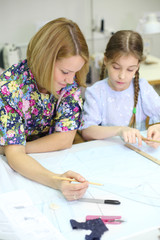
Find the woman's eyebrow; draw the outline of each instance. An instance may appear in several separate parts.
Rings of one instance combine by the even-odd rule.
[[[70,72],[74,72],[74,71],[64,68],[63,68],[65,71]]]

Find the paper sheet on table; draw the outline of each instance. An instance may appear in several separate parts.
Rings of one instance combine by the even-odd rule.
[[[57,155],[55,160],[59,163],[57,166],[53,164],[53,159],[48,158],[41,162],[44,166],[48,168],[52,171],[61,173],[71,169],[74,171],[78,172],[92,182],[96,182],[104,184],[103,189],[127,198],[140,202],[153,206],[160,206],[160,189],[159,185],[160,181],[160,165],[153,162],[121,144],[116,144],[110,147],[107,144],[106,147],[98,145],[97,147],[92,146],[91,148],[77,151],[75,153],[67,151],[64,157]],[[160,148],[154,149],[150,147],[143,143],[141,150],[151,155],[158,159],[160,155]],[[97,188],[97,186],[90,185],[90,188]]]
[[[43,239],[52,240],[65,240],[61,233],[57,231],[44,215],[36,208],[34,207],[32,202],[28,195],[23,191],[19,191],[9,192],[10,193],[1,194],[0,203],[0,239],[3,240],[45,240]]]

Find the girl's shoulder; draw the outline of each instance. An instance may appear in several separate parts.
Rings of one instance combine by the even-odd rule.
[[[96,87],[98,87],[96,86],[102,87],[107,85],[107,78],[105,78],[105,79],[97,81],[91,86]]]
[[[140,77],[139,82],[140,91],[144,91],[145,89],[152,88],[152,87],[146,79],[142,78],[141,79]]]
[[[100,80],[96,82],[91,86],[89,86],[88,85],[87,90],[93,91],[92,90],[94,91],[95,89],[97,92],[97,89],[100,90],[102,89],[103,90],[108,86],[107,81],[107,79],[102,79],[104,80]]]

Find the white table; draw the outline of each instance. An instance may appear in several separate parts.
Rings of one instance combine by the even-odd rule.
[[[141,64],[140,69],[140,78],[145,78],[151,85],[155,85],[160,84],[160,58],[153,56],[149,56],[151,55],[147,56],[146,61],[147,64],[143,63]]]
[[[94,141],[73,145],[71,149],[49,153],[39,154],[31,154],[34,158],[47,168],[55,172],[60,173],[70,169],[79,172],[91,182],[96,182],[103,183],[105,186],[98,186],[90,185],[85,197],[105,199],[118,199],[122,204],[117,205],[86,203],[77,201],[69,202],[65,200],[60,192],[34,182],[27,179],[21,176],[9,167],[4,156],[0,156],[0,194],[11,191],[24,189],[31,198],[34,204],[65,237],[68,240],[83,240],[88,231],[82,230],[72,230],[70,223],[70,219],[74,219],[80,222],[84,222],[86,215],[121,215],[125,222],[118,225],[107,225],[109,231],[105,232],[101,239],[114,240],[126,239],[128,236],[160,226],[160,166],[145,158],[131,150],[125,147],[121,139],[117,137],[105,140]],[[155,157],[160,157],[160,147],[157,151],[144,145],[142,149]],[[55,204],[55,209],[50,208],[51,204]]]

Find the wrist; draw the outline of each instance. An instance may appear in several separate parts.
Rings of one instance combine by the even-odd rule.
[[[124,127],[120,126],[118,127],[117,128],[117,134],[115,135],[122,137],[122,131]]]
[[[53,185],[52,187],[57,190],[60,190],[61,188],[61,186],[62,180],[58,178],[62,177],[61,176],[61,174],[52,174],[51,179],[51,181]]]

